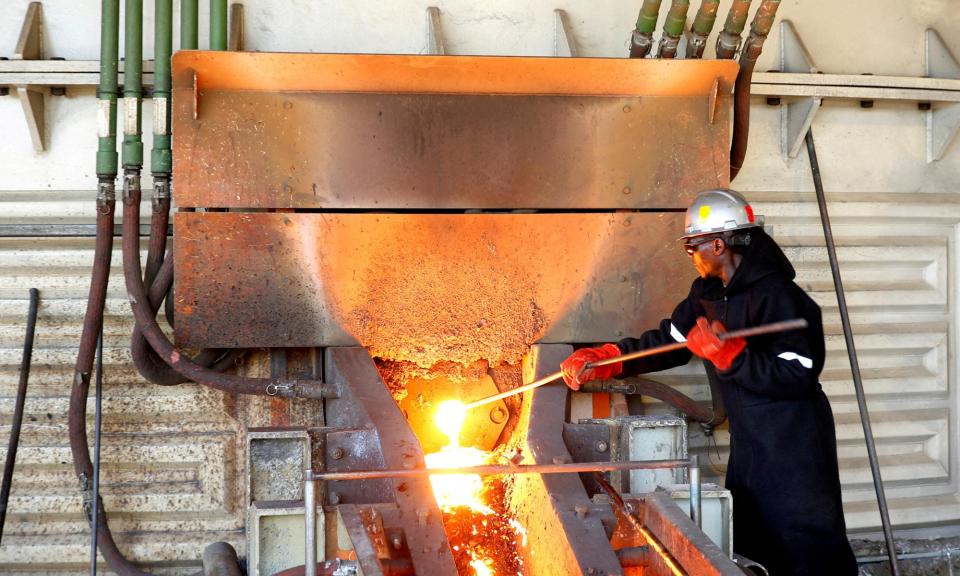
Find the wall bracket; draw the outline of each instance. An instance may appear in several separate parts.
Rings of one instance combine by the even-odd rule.
[[[927,143],[927,163],[941,159],[950,144],[960,130],[960,103],[945,103],[935,104],[931,103],[926,119]],[[925,73],[928,78],[943,78],[960,80],[960,63],[946,45],[938,33],[932,29],[927,29],[925,33],[925,43],[924,55]]]
[[[426,54],[435,55],[445,55],[446,51],[442,33],[439,8],[432,6],[427,8],[426,35]]]
[[[792,102],[781,102],[781,150],[785,157],[795,158],[803,144],[805,135],[822,103],[822,98],[815,96],[808,96]],[[781,72],[796,73],[817,74],[818,70],[795,28],[790,21],[785,20],[780,22],[780,47],[779,60]]]
[[[44,94],[37,87],[26,84],[17,84],[15,88],[22,105],[25,118],[35,152],[43,152],[45,148],[45,119]],[[31,2],[26,12],[18,41],[14,53],[14,60],[43,60],[42,23],[42,4],[38,2]]]
[[[571,29],[568,16],[564,10],[560,9],[554,9],[554,56],[561,57],[577,57],[578,51]]]

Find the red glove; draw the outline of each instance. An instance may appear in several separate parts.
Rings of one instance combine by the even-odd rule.
[[[687,336],[687,347],[694,354],[713,363],[717,370],[723,372],[730,368],[734,360],[743,350],[746,346],[746,339],[738,337],[720,340],[719,335],[725,333],[726,329],[720,321],[715,320],[712,325],[702,316],[697,319],[697,323],[690,331]]]
[[[576,351],[561,363],[561,370],[565,383],[573,390],[579,390],[582,384],[592,380],[612,378],[622,372],[622,363],[619,362],[590,369],[585,369],[586,364],[597,361],[622,355],[621,351],[615,344],[607,343],[600,347],[592,348],[584,348]]]

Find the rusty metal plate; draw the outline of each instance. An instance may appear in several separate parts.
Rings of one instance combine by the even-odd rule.
[[[676,239],[682,227],[682,213],[446,214],[182,213],[175,214],[176,338],[179,347],[265,347],[363,345],[376,357],[410,361],[428,367],[441,360],[466,364],[485,359],[493,365],[518,361],[533,342],[605,342],[649,328],[668,314],[687,293],[695,273]]]
[[[684,206],[698,190],[728,184],[730,93],[738,66],[730,61],[689,61],[353,55],[190,53],[179,53],[174,60],[175,199],[180,207],[378,209],[535,208],[675,208]]]

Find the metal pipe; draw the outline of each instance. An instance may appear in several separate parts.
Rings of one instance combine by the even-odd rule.
[[[877,497],[883,532],[893,576],[899,576],[893,532],[883,486],[879,464],[855,346],[835,245],[816,152],[812,128],[807,133],[805,138],[824,234],[832,274],[835,287],[843,330],[863,429],[874,486]]]
[[[717,0],[703,0],[694,21],[686,49],[685,57],[688,59],[701,59],[708,39],[714,26],[720,2]]]
[[[690,0],[672,0],[670,9],[664,23],[662,34],[658,50],[658,57],[662,59],[672,59],[675,57],[679,42],[685,26],[687,14],[689,7]]]
[[[2,539],[9,497],[21,430],[28,382],[31,365],[36,323],[38,313],[39,291],[32,287],[29,291],[29,301],[25,336],[22,355],[18,386],[12,419],[10,434],[0,489],[0,543]]]
[[[319,399],[329,397],[334,391],[319,380],[298,380],[251,378],[215,372],[192,362],[188,356],[175,348],[160,328],[149,308],[149,298],[143,283],[139,253],[139,212],[141,193],[139,186],[125,186],[124,199],[122,247],[124,276],[131,307],[138,326],[151,346],[163,360],[175,370],[192,381],[231,393]]]
[[[690,494],[690,514],[691,520],[695,523],[698,528],[702,528],[702,508],[701,485],[701,478],[698,458],[697,454],[690,457],[691,463],[688,469],[688,479]]]
[[[652,48],[652,35],[656,28],[657,21],[662,0],[644,0],[631,39],[630,58],[645,58]]]
[[[210,0],[210,50],[227,50],[227,0]]]
[[[117,172],[116,141],[115,137],[119,23],[119,0],[102,0],[101,19],[101,54],[98,120],[99,143],[97,157],[98,191],[96,202],[97,215],[94,260],[86,310],[83,323],[68,411],[69,437],[74,466],[84,497],[84,510],[91,520],[96,509],[96,524],[91,525],[97,536],[97,546],[110,568],[120,576],[148,576],[131,564],[118,549],[108,526],[101,502],[92,498],[91,484],[93,469],[87,442],[86,419],[86,405],[95,350],[102,329],[103,313],[112,255],[115,205],[115,180]]]
[[[190,381],[171,368],[150,346],[139,327],[135,325],[131,339],[131,358],[139,374],[151,382],[159,385],[168,386],[184,383]],[[162,262],[148,293],[149,308],[155,317],[158,310],[173,282],[173,259],[168,255]],[[215,349],[202,349],[191,359],[194,363],[217,372],[221,372],[234,366],[236,360],[243,354],[245,350]]]
[[[180,24],[180,50],[196,50],[198,47],[198,22],[199,0],[181,0]]]
[[[764,43],[772,27],[781,0],[763,0],[753,20],[750,33],[739,58],[740,69],[735,84],[734,120],[730,159],[730,180],[735,179],[741,168],[745,157],[749,136],[750,98],[752,75]]]
[[[807,320],[800,318],[725,333],[718,335],[721,341],[732,338],[744,338],[775,333],[808,327]],[[585,365],[585,370],[670,352],[686,348],[686,342],[677,342],[589,363]],[[469,403],[464,406],[464,410],[468,410],[494,402],[498,400],[531,390],[562,378],[562,372],[555,372],[534,382]]]
[[[452,468],[440,468],[430,469],[424,468],[335,472],[306,472],[307,479],[330,481],[359,480],[386,478],[415,478],[434,475],[462,475],[467,474],[490,475],[549,474],[616,471],[642,469],[658,469],[687,467],[691,465],[691,461],[687,459],[675,459],[671,460],[655,460],[620,462],[578,462],[554,464],[508,465],[486,465]]]
[[[97,91],[98,105],[97,119],[98,137],[98,149],[96,157],[96,172],[101,182],[115,180],[118,168],[116,133],[118,86],[119,15],[119,0],[103,0],[101,4],[101,34],[99,86]]]
[[[716,47],[716,54],[718,59],[733,59],[740,46],[742,32],[745,26],[750,6],[752,0],[734,0],[726,19],[724,27],[718,37]]]
[[[172,0],[155,0],[155,20],[154,49],[155,55],[153,105],[153,148],[151,152],[151,166],[154,182],[152,205],[151,229],[145,273],[145,284],[149,286],[160,266],[165,251],[170,204],[170,182],[172,167],[171,136],[171,109],[170,105],[171,87],[172,19]]]
[[[304,501],[305,515],[304,519],[305,525],[305,576],[316,576],[317,572],[316,545],[317,534],[316,517],[316,504],[315,481],[312,477],[312,470],[306,469],[304,477]]]
[[[99,502],[99,490],[100,466],[102,418],[102,383],[103,361],[103,332],[101,327],[101,332],[98,338],[97,347],[95,384],[94,448],[93,459],[92,502]],[[99,506],[92,506],[90,522],[91,528],[91,549],[90,572],[91,576],[96,576],[97,568],[97,554],[98,532],[97,527],[99,519]]]
[[[126,171],[139,170],[143,163],[143,147],[140,124],[142,100],[142,64],[143,0],[126,0],[125,4],[124,91],[124,139],[122,147],[122,163]]]

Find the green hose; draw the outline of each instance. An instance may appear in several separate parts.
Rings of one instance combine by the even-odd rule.
[[[198,15],[199,7],[198,0],[181,0],[181,9],[180,50],[194,50],[198,48]]]
[[[704,36],[709,36],[714,26],[719,6],[719,0],[703,0],[700,8],[695,18],[693,25],[693,31],[697,34]]]
[[[140,124],[142,100],[142,44],[143,0],[126,0],[125,6],[124,95],[124,139],[122,147],[122,163],[125,168],[135,168],[143,165],[143,147]]]
[[[673,0],[664,24],[663,30],[664,34],[673,38],[679,37],[683,31],[686,22],[686,18],[690,2],[689,0]]]
[[[227,50],[227,0],[210,0],[210,50]]]
[[[660,7],[662,0],[644,0],[636,25],[636,30],[641,33],[646,34],[650,34],[655,31]]]
[[[114,180],[117,174],[118,168],[116,129],[118,86],[119,15],[119,0],[103,0],[101,10],[101,32],[100,79],[97,92],[98,102],[98,149],[96,157],[96,171],[99,178]]]
[[[151,155],[151,167],[154,174],[170,174],[172,167],[170,125],[171,66],[172,40],[172,0],[155,0],[155,45],[154,90],[153,96],[154,110],[153,148]]]

